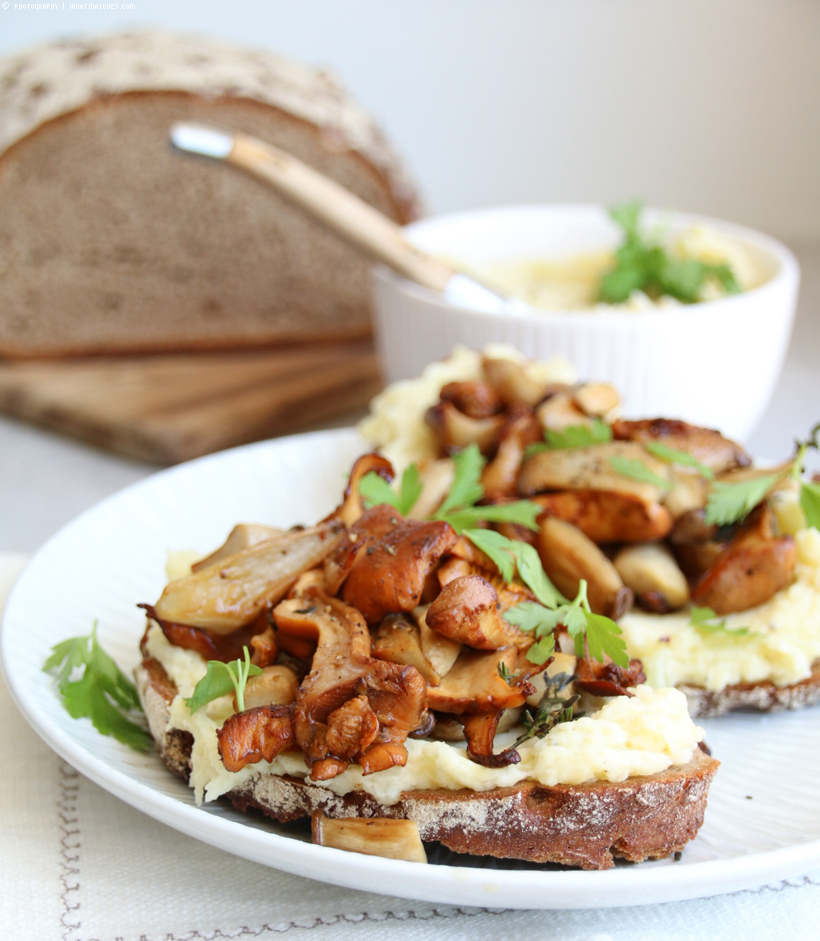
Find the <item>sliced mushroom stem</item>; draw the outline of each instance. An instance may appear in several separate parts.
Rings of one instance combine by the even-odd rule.
[[[284,535],[285,531],[279,528],[258,524],[240,523],[233,528],[226,540],[220,547],[208,556],[191,565],[191,571],[195,573],[228,556],[245,549]]]
[[[484,418],[472,418],[462,413],[451,402],[441,402],[427,410],[426,421],[438,436],[441,446],[445,453],[464,448],[473,443],[477,444],[483,454],[489,454],[495,448],[504,420],[503,415],[495,415]]]
[[[244,696],[245,709],[252,709],[260,706],[277,705],[286,705],[295,701],[298,684],[298,680],[296,674],[290,667],[283,665],[276,665],[263,668],[262,674],[249,677],[246,684]],[[238,708],[234,695],[234,709]]]
[[[689,599],[689,587],[685,576],[678,565],[669,549],[661,543],[643,543],[622,548],[613,559],[613,563],[626,586],[632,589],[640,602],[643,596],[651,595],[655,604],[659,602],[658,596],[663,599],[666,610],[673,610],[686,604]]]
[[[430,685],[438,685],[441,678],[423,652],[421,645],[420,629],[415,621],[410,616],[402,614],[391,614],[382,619],[378,627],[373,647],[373,656],[391,662],[414,666]]]
[[[282,598],[301,573],[317,565],[338,546],[345,535],[344,527],[335,521],[302,531],[290,532],[275,539],[263,542],[226,557],[198,572],[168,584],[154,607],[157,617],[162,620],[209,630],[221,634],[230,633],[254,620],[268,604],[274,604]]]
[[[427,858],[420,836],[418,824],[413,820],[378,817],[369,818],[353,817],[333,819],[328,817],[321,811],[315,811],[312,817],[311,826],[313,843],[347,851],[426,864]]]
[[[598,417],[602,418],[611,414],[620,404],[620,397],[616,389],[611,385],[604,383],[584,383],[573,392],[573,398],[578,407],[588,416]]]
[[[588,600],[593,611],[600,614],[610,614],[624,586],[620,576],[612,563],[595,543],[576,527],[562,520],[551,517],[543,517],[537,547],[544,570],[555,585],[566,597],[573,598],[577,594],[581,579],[586,579]]]

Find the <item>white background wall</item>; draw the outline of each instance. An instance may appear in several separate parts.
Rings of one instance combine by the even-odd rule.
[[[761,228],[794,243],[820,240],[820,2],[816,0],[282,0],[231,2],[227,0],[133,0],[134,10],[71,10],[71,3],[57,0],[57,10],[23,9],[12,0],[0,11],[0,54],[65,35],[150,25],[210,33],[248,44],[261,45],[332,69],[375,114],[409,163],[432,211],[525,201],[616,201],[636,195],[659,205],[704,212]]]

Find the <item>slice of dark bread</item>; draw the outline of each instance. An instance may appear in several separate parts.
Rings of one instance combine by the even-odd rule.
[[[212,40],[149,32],[43,46],[0,61],[0,355],[19,356],[226,348],[368,336],[370,329],[369,264],[359,253],[258,182],[225,165],[176,153],[167,142],[170,124],[183,119],[248,133],[277,145],[331,177],[400,224],[416,216],[414,191],[371,118],[326,74],[267,53],[230,47]]]
[[[586,784],[547,786],[531,781],[483,792],[439,789],[406,791],[397,804],[384,807],[363,791],[340,796],[325,788],[292,778],[261,773],[226,795],[239,810],[254,808],[280,822],[291,822],[321,810],[331,817],[398,817],[416,820],[423,841],[436,841],[456,852],[545,863],[556,863],[587,869],[611,869],[615,857],[634,862],[663,857],[682,849],[696,834],[703,821],[709,785],[720,763],[698,748],[687,765],[617,783],[600,781]],[[177,690],[159,662],[147,657],[137,671],[137,689],[160,755],[169,769],[187,779],[190,769],[191,735],[168,727],[169,706]]]

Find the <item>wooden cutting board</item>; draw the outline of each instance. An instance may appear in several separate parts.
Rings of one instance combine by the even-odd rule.
[[[172,464],[221,449],[304,428],[362,408],[380,388],[380,377],[371,341],[352,342],[257,351],[0,362],[0,411],[82,440],[125,456],[152,463]]]

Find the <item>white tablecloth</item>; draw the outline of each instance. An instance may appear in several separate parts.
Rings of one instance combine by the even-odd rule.
[[[750,891],[695,901],[619,909],[578,911],[493,911],[442,906],[352,891],[309,881],[233,857],[170,829],[116,799],[75,771],[39,740],[14,705],[4,683],[0,680],[0,855],[0,938],[16,941],[214,941],[218,939],[288,939],[382,941],[386,933],[395,938],[539,941],[678,941],[701,939],[814,938],[820,933],[820,872]],[[0,606],[26,557],[0,554]]]

